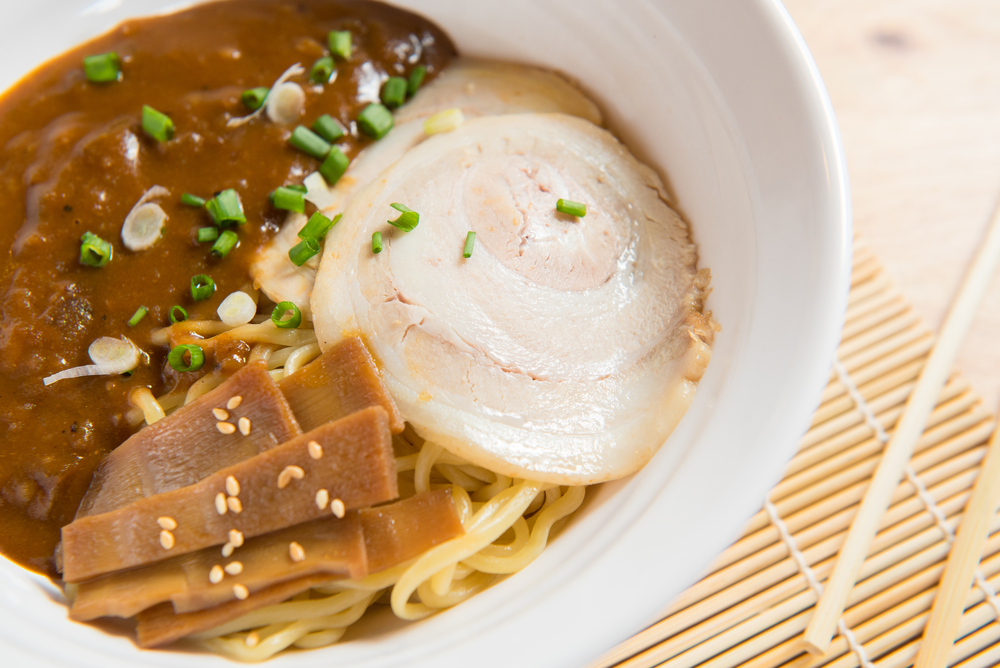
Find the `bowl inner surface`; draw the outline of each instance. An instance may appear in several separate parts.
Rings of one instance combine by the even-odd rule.
[[[713,270],[711,309],[722,326],[709,367],[687,416],[651,463],[634,477],[595,488],[573,522],[529,568],[453,609],[416,624],[402,624],[384,614],[363,622],[336,647],[278,657],[273,666],[446,666],[472,662],[477,666],[582,666],[647,623],[697,577],[757,509],[804,431],[827,376],[846,301],[851,236],[845,168],[835,124],[819,77],[793,25],[777,1],[671,0],[509,0],[503,3],[473,3],[456,0],[411,0],[399,3],[427,16],[447,30],[462,53],[552,67],[575,78],[600,104],[614,133],[663,176],[699,243],[700,265]],[[57,587],[0,559],[0,653],[32,665],[121,666],[215,666],[230,663],[215,656],[137,651],[128,632],[106,632],[68,621]],[[6,89],[33,67],[127,18],[177,8],[170,0],[38,0],[0,6],[0,89]]]

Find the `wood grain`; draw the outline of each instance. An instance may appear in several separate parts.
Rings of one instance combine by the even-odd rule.
[[[937,330],[1000,194],[1000,3],[995,0],[786,0],[785,4],[798,25],[827,85],[843,136],[851,183],[856,230],[872,247],[922,317]],[[989,405],[996,405],[1000,393],[1000,278],[995,277],[956,363]]]

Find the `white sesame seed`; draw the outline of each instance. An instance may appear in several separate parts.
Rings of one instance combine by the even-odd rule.
[[[241,417],[238,421],[239,432],[245,436],[250,434],[251,428],[251,421],[245,417]]]
[[[238,496],[240,492],[240,485],[233,475],[229,475],[226,479],[225,483],[226,491],[230,496]]]
[[[218,565],[214,565],[211,569],[209,575],[209,581],[213,584],[217,584],[223,580],[224,576],[224,572],[222,567]]]
[[[314,441],[309,441],[307,445],[308,452],[311,458],[315,460],[320,459],[323,455],[323,448],[318,442]]]
[[[300,480],[305,476],[304,472],[302,468],[294,465],[290,465],[285,467],[279,475],[277,484],[280,490],[286,487],[293,478]]]
[[[229,541],[233,546],[238,548],[242,546],[244,542],[244,538],[243,533],[235,529],[231,529],[229,532]]]
[[[229,542],[224,544],[221,552],[223,557],[227,558],[231,557],[233,553],[235,548],[233,544]]]
[[[233,513],[238,514],[242,512],[242,505],[238,497],[229,496],[226,501],[228,507]]]
[[[293,562],[300,562],[305,559],[305,555],[304,550],[301,545],[294,541],[289,544],[289,555]]]
[[[237,561],[233,561],[225,566],[224,571],[230,575],[236,575],[240,574],[243,570],[243,566],[241,562]]]
[[[233,592],[236,597],[241,600],[247,599],[249,595],[249,592],[245,586],[241,584],[233,585]]]
[[[217,423],[217,428],[219,432],[228,435],[235,433],[236,429],[236,426],[228,422],[221,422],[221,421]]]
[[[164,549],[169,550],[173,548],[175,544],[175,540],[173,534],[169,531],[163,529],[160,533],[160,544]]]
[[[226,499],[226,495],[221,492],[216,495],[215,500],[215,505],[218,515],[225,515],[228,510]]]
[[[317,506],[320,510],[325,510],[329,502],[329,495],[328,490],[324,489],[320,489],[316,494],[315,498],[315,502]]]
[[[260,640],[259,634],[255,631],[250,633],[246,636],[244,641],[247,648],[252,648],[259,644]]]
[[[330,505],[332,511],[335,516],[342,519],[345,515],[346,509],[344,504],[342,500],[338,499],[334,499]]]
[[[212,412],[216,419],[220,421],[224,421],[228,419],[229,413],[225,409],[219,408],[213,408]]]
[[[157,519],[158,525],[163,529],[172,531],[177,528],[177,522],[173,518],[164,516]]]
[[[232,410],[236,408],[241,404],[242,400],[241,396],[237,395],[230,398],[226,405],[227,409]]]

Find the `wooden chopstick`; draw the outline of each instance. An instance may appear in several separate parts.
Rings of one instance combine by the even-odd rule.
[[[996,430],[991,438],[988,453],[976,481],[948,559],[932,608],[928,624],[924,632],[915,668],[945,668],[961,623],[965,602],[977,568],[1000,502],[1000,430]]]
[[[887,445],[839,555],[834,571],[827,583],[803,639],[805,647],[810,653],[823,654],[827,651],[851,591],[894,491],[903,476],[903,471],[924,428],[953,364],[978,307],[1000,260],[1000,205],[993,212],[983,240],[970,265],[942,325],[939,337],[933,348],[896,428]]]

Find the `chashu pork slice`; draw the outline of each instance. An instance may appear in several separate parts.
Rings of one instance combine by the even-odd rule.
[[[328,194],[310,198],[331,218],[341,212],[351,196],[374,179],[385,169],[426,138],[423,127],[424,120],[441,111],[459,107],[466,118],[502,114],[536,112],[561,112],[585,118],[597,124],[602,124],[601,114],[596,105],[569,81],[555,73],[534,67],[469,58],[460,58],[455,60],[438,76],[395,113],[395,127],[382,139],[371,144],[354,159],[346,172]],[[276,236],[258,251],[251,265],[251,275],[267,296],[275,302],[290,301],[296,304],[308,319],[310,313],[309,297],[315,280],[316,263],[311,261],[298,268],[288,259],[288,251],[301,240],[296,236],[307,221],[305,214],[291,213]],[[326,236],[329,242],[336,243],[338,232],[336,227]]]
[[[322,349],[348,336],[360,335],[369,345],[402,415],[421,435],[476,464],[507,475],[563,484],[588,484],[621,477],[639,469],[664,442],[687,409],[709,359],[714,324],[702,308],[710,276],[697,268],[697,252],[687,225],[670,206],[659,176],[636,160],[611,134],[586,120],[562,114],[525,114],[475,118],[451,133],[434,136],[413,149],[351,200],[340,223],[337,243],[327,243],[312,296],[313,319]],[[398,215],[391,203],[402,203],[420,214],[418,227],[405,233],[386,223]],[[560,197],[587,204],[586,216],[577,218],[555,211]],[[473,254],[465,260],[463,250],[469,230],[477,233]],[[372,254],[372,233],[382,232],[384,251]]]

